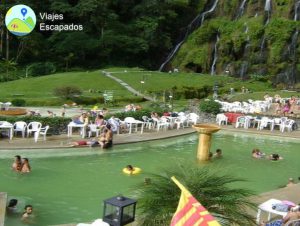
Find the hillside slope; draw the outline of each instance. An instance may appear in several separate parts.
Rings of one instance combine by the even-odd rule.
[[[192,71],[213,74],[228,74],[242,79],[246,79],[253,75],[259,75],[270,76],[274,83],[284,83],[291,86],[300,81],[299,45],[300,0],[206,0],[199,3],[200,9],[198,17],[188,26],[186,32],[178,42],[182,42],[172,58],[166,64],[164,69],[173,68],[179,68],[185,71]]]

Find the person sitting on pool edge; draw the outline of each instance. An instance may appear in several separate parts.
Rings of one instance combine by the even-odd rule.
[[[222,150],[220,149],[216,149],[216,153],[212,156],[216,158],[221,158],[222,156]]]
[[[269,160],[276,161],[284,159],[278,154],[271,154],[268,158]]]
[[[100,143],[101,148],[106,149],[112,147],[113,141],[113,133],[111,129],[111,125],[107,124],[105,129],[104,130],[104,131],[99,140],[99,145]]]

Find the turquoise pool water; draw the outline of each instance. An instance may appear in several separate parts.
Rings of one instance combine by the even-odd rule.
[[[42,226],[76,222],[88,222],[102,217],[102,200],[120,194],[131,196],[132,192],[131,187],[144,180],[146,172],[159,172],[161,168],[175,164],[179,161],[188,161],[196,164],[197,135],[190,135],[182,137],[164,140],[117,146],[108,151],[87,148],[83,149],[31,150],[14,150],[2,151],[0,155],[0,191],[8,192],[9,198],[16,198],[20,201],[19,206],[21,212],[25,204],[33,204],[36,216],[34,225]],[[213,160],[210,164],[222,173],[245,178],[249,181],[238,185],[249,188],[257,192],[262,192],[275,189],[286,184],[289,177],[298,178],[300,170],[299,158],[300,160],[299,141],[253,135],[237,134],[226,134],[221,132],[214,135],[213,139],[212,150],[219,148],[223,149],[224,158]],[[32,173],[25,175],[18,174],[9,170],[15,154],[30,158]],[[255,146],[268,154],[278,153],[285,159],[277,163],[267,160],[259,160],[251,158],[251,151]],[[128,164],[142,168],[143,172],[135,177],[122,174],[122,168]],[[6,219],[6,226],[17,226],[21,225],[19,217]]]

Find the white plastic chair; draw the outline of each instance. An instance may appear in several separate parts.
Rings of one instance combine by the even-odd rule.
[[[223,122],[225,126],[226,124],[227,126],[228,121],[228,117],[224,114],[220,113],[222,114],[217,114],[216,118],[216,122],[218,125],[222,125]]]
[[[151,120],[146,116],[142,116],[142,118],[145,123],[145,127],[149,129],[151,129],[153,126],[153,120]]]
[[[99,135],[99,131],[100,131],[99,127],[95,124],[91,124],[87,127],[89,127],[89,132],[88,133],[89,139],[92,135],[92,133],[95,133],[97,138]]]
[[[295,122],[294,120],[288,120],[284,122],[283,122],[280,127],[280,131],[283,132],[284,132],[285,128],[287,128],[287,131],[290,132],[292,131],[293,127],[293,126]]]
[[[182,128],[184,128],[184,125],[187,121],[187,117],[183,115],[184,116],[180,116],[176,119],[175,119],[174,123],[176,124],[178,130],[182,125]]]
[[[48,124],[47,126],[44,127],[39,129],[34,134],[34,141],[37,142],[39,137],[39,135],[43,135],[43,139],[45,142],[46,138],[47,132],[49,128]]]
[[[21,132],[22,134],[22,136],[24,139],[27,126],[27,123],[23,121],[18,121],[14,123],[13,127],[14,133]]]
[[[152,118],[154,122],[154,123],[156,126],[157,131],[159,131],[161,127],[162,128],[165,130],[169,127],[170,124],[169,123],[167,120],[167,118],[163,118],[159,119],[155,118]]]
[[[273,121],[274,119],[273,127],[270,129],[273,131],[275,127],[275,126],[279,126],[279,130],[282,123],[281,118],[274,118]]]
[[[200,117],[195,113],[191,113],[187,115],[187,124],[192,123],[193,125],[197,124],[198,120]]]
[[[111,128],[112,132],[119,134],[120,132],[120,127],[122,123],[120,119],[118,118],[110,118],[107,122],[110,126],[111,124]]]
[[[27,137],[28,137],[30,136],[32,132],[36,132],[40,130],[38,129],[41,129],[42,125],[40,122],[30,122],[27,126]]]
[[[241,125],[241,127],[245,127],[246,121],[246,117],[244,116],[239,116],[238,118],[237,116],[235,128],[239,128]]]
[[[274,120],[272,120],[267,117],[262,117],[262,118],[258,125],[257,130],[261,130],[268,126],[270,123],[270,130],[272,130],[274,124]]]

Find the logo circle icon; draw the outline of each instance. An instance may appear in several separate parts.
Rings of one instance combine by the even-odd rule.
[[[8,30],[13,34],[17,36],[24,36],[30,33],[34,28],[36,24],[36,16],[33,10],[29,7],[25,5],[16,5],[12,7],[11,7],[6,14],[5,19],[5,23]]]

